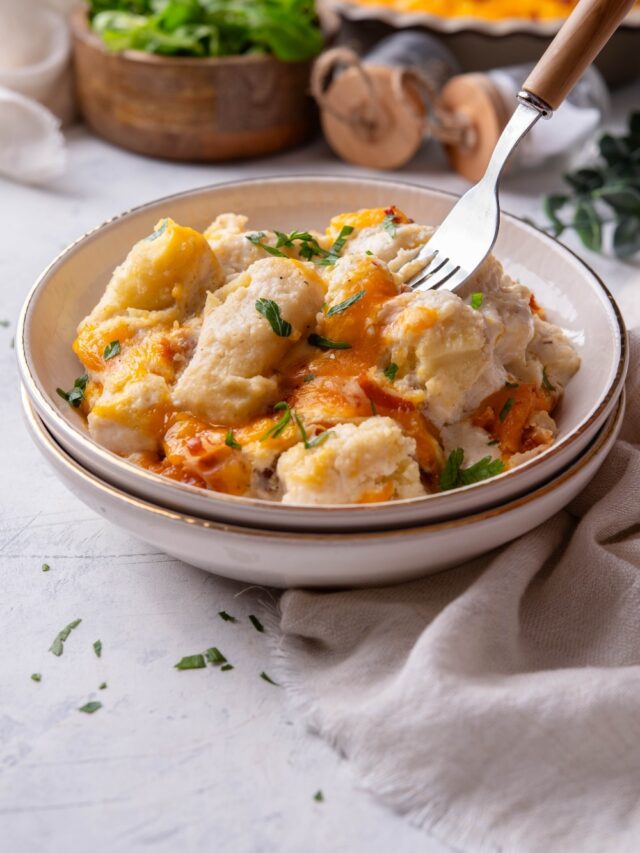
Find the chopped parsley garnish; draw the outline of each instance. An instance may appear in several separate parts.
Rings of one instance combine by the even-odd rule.
[[[388,213],[384,218],[381,223],[382,228],[389,233],[392,238],[396,236],[397,230],[397,225],[395,221],[397,215],[393,213]]]
[[[41,569],[43,572],[47,572],[50,571],[50,565],[46,563],[43,563]]]
[[[335,263],[338,259],[346,241],[346,238],[352,234],[354,230],[354,226],[344,225],[342,228],[333,244],[330,248],[327,256],[324,260],[320,262],[326,264],[331,263]]]
[[[99,659],[101,657],[102,649],[102,644],[101,640],[98,640],[93,643],[93,648],[96,655]]]
[[[159,227],[146,239],[149,241],[154,241],[159,237],[166,231],[168,224],[168,220],[164,219],[161,223]]]
[[[40,682],[42,678],[41,674],[39,673],[34,673],[31,675],[31,679],[35,682]]]
[[[493,439],[487,443],[488,445],[489,446],[499,445],[499,440],[495,439]]]
[[[364,289],[359,291],[355,294],[329,309],[326,316],[329,317],[339,314],[346,310],[358,301],[365,295],[366,291]]]
[[[49,650],[56,656],[62,656],[64,648],[64,643],[73,629],[74,630],[81,622],[81,619],[76,619],[70,623],[57,634]]]
[[[263,671],[263,672],[260,673],[260,677],[265,681],[275,686],[279,686],[276,682],[271,679],[267,673]]]
[[[206,666],[203,654],[192,655],[183,657],[175,666],[176,669],[181,670],[187,670],[205,668]]]
[[[309,440],[309,438],[303,423],[299,416],[294,411],[294,418],[298,427],[303,442],[306,449],[311,449],[319,446],[327,440],[332,433],[332,431],[326,431]]]
[[[56,393],[72,406],[72,407],[77,408],[84,399],[84,392],[89,378],[87,374],[84,374],[75,380],[73,388],[68,392],[67,392],[60,388],[56,388]]]
[[[90,714],[94,713],[102,707],[102,703],[98,701],[91,701],[77,709],[84,713]]]
[[[118,340],[114,340],[107,345],[104,350],[103,357],[105,361],[109,360],[117,356],[121,351],[121,345]]]
[[[220,651],[217,647],[212,647],[207,649],[205,653],[206,658],[209,663],[215,666],[227,663],[227,659]]]
[[[235,438],[232,430],[230,429],[226,432],[225,441],[225,445],[231,448],[236,449],[241,449],[241,445]]]
[[[470,303],[472,308],[478,310],[482,305],[484,300],[484,296],[482,292],[473,292],[471,295],[471,299]]]
[[[229,671],[234,669],[234,666],[228,663],[226,663],[221,666],[220,671],[223,672]]]
[[[499,414],[499,419],[502,423],[505,420],[509,412],[513,406],[515,402],[515,398],[509,397],[502,408]]]
[[[365,254],[369,256],[373,256],[374,254],[371,250],[367,249],[365,253]]]
[[[282,433],[291,420],[291,410],[287,402],[282,401],[272,406],[275,411],[284,409],[284,415],[269,429],[258,439],[262,442],[270,438],[276,438]]]
[[[263,249],[273,256],[285,258],[288,256],[277,248],[261,242],[265,236],[265,232],[258,232],[245,237],[253,244]]]
[[[254,614],[250,614],[248,618],[254,627],[258,632],[263,633],[264,631],[264,627],[258,618]]]
[[[519,387],[519,383],[515,383],[507,381],[505,383],[505,387],[512,389],[515,389]]]
[[[547,391],[552,392],[556,390],[555,386],[551,383],[549,379],[546,371],[546,367],[543,367],[542,374],[542,388]]]
[[[504,463],[499,459],[493,459],[488,455],[464,470],[461,466],[464,459],[464,452],[462,448],[457,448],[450,453],[440,477],[440,490],[445,491],[472,484],[492,477],[504,471]]]
[[[392,361],[383,371],[384,375],[390,382],[394,381],[397,374],[399,368],[397,364]]]
[[[312,373],[309,373],[303,377],[303,383],[307,383],[315,379],[316,375]]]
[[[219,611],[218,614],[223,621],[234,623],[236,623],[237,619],[223,610],[224,611]]]
[[[312,333],[307,340],[309,344],[322,349],[346,349],[351,348],[351,344],[344,342],[334,341],[314,333]]]
[[[280,337],[290,337],[292,330],[292,325],[282,318],[278,304],[274,300],[261,298],[256,301],[255,306],[258,313],[262,315],[267,319],[276,335]]]
[[[107,689],[107,684],[106,682],[102,682],[99,686],[98,690],[99,689],[102,690]]]
[[[322,791],[318,790],[315,794],[313,798],[316,802],[324,802],[324,796]]]
[[[323,249],[312,234],[307,231],[293,231],[288,234],[278,231],[274,231],[276,238],[275,246],[271,246],[261,241],[266,236],[264,232],[247,235],[247,239],[255,245],[261,247],[270,254],[277,257],[289,257],[280,249],[283,247],[292,249],[296,248],[294,244],[298,243],[298,253],[302,259],[321,265],[329,265],[335,263],[338,259],[347,237],[354,231],[353,227],[347,225],[342,228],[337,238],[329,250]]]

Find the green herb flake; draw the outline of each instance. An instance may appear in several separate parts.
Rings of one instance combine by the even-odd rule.
[[[362,289],[355,294],[336,305],[330,308],[326,315],[328,318],[336,315],[346,310],[361,299],[366,294],[366,290]]]
[[[160,237],[166,230],[168,226],[168,219],[163,219],[159,226],[152,234],[147,237],[147,241],[153,241]]]
[[[232,623],[236,623],[237,619],[224,610],[218,612],[218,614],[222,620],[228,622]]]
[[[267,673],[263,671],[263,672],[260,673],[260,677],[265,681],[274,686],[280,686],[274,681],[273,681]]]
[[[84,400],[84,392],[89,378],[87,374],[84,374],[75,380],[73,388],[68,392],[67,392],[60,388],[56,388],[56,393],[70,405],[75,408],[79,407],[81,402]]]
[[[464,452],[462,448],[458,448],[450,453],[440,477],[440,490],[445,491],[472,484],[495,476],[504,470],[504,463],[499,459],[493,459],[488,455],[464,470],[461,466],[464,459]]]
[[[509,412],[512,408],[515,403],[515,398],[509,397],[506,401],[499,414],[499,420],[503,423]]]
[[[91,701],[77,709],[84,713],[90,714],[94,713],[102,707],[102,703],[98,701]]]
[[[319,446],[325,442],[333,432],[331,431],[326,431],[318,435],[311,439],[309,439],[305,426],[297,413],[294,413],[294,418],[299,430],[303,442],[306,449],[311,449]]]
[[[393,238],[395,237],[397,232],[396,215],[395,213],[388,213],[384,218],[381,223],[381,227]]]
[[[351,344],[345,342],[335,341],[314,333],[308,336],[307,340],[310,345],[323,349],[347,349],[351,348]]]
[[[250,614],[248,618],[254,627],[258,632],[263,633],[264,631],[264,627],[258,618],[254,614]]]
[[[103,355],[104,360],[107,361],[112,359],[121,353],[121,343],[117,340],[112,341],[105,347]]]
[[[317,802],[324,802],[324,796],[322,791],[318,790],[314,795],[313,799]]]
[[[397,364],[392,361],[383,371],[384,375],[390,382],[394,382],[399,368]]]
[[[368,256],[373,256],[374,254],[371,250],[367,249],[365,253]]]
[[[228,663],[225,663],[220,667],[220,671],[223,672],[230,671],[234,669],[234,666]]]
[[[50,565],[46,563],[43,563],[41,568],[42,572],[46,572],[50,571]]]
[[[316,374],[310,373],[306,375],[302,378],[303,383],[307,383],[314,380],[316,378]]]
[[[495,439],[493,439],[486,444],[489,446],[494,446],[499,444],[499,440]]]
[[[192,655],[183,657],[175,666],[176,669],[181,670],[187,670],[205,668],[206,666],[203,654]]]
[[[97,689],[102,690],[107,689],[107,685],[108,686],[106,682],[102,682],[99,686],[99,688]]]
[[[471,299],[470,304],[473,309],[478,310],[482,306],[484,299],[484,294],[481,292],[473,292],[471,295]]]
[[[69,636],[71,632],[81,624],[82,619],[76,619],[70,623],[57,634],[49,650],[56,656],[62,656],[64,648],[64,643]]]
[[[555,386],[551,383],[549,379],[546,371],[546,367],[543,367],[542,374],[542,388],[549,392],[553,392],[556,390]]]
[[[93,648],[96,656],[100,659],[102,652],[102,644],[101,640],[97,640],[93,643]]]
[[[229,429],[226,434],[225,439],[225,445],[231,448],[236,449],[241,449],[241,445],[235,438],[232,430]]]
[[[289,406],[286,402],[282,401],[273,406],[274,411],[279,411],[284,409],[284,415],[269,429],[259,438],[260,443],[271,438],[277,438],[282,433],[289,423],[291,419],[291,410]]]
[[[220,651],[217,647],[212,647],[207,649],[205,653],[205,657],[210,664],[215,666],[227,663],[227,659]]]
[[[261,242],[266,235],[262,232],[251,234],[245,237],[253,244],[265,250],[269,254],[276,257],[287,258],[288,256],[277,248],[276,248],[265,243]]]
[[[39,673],[33,673],[31,676],[31,680],[35,682],[40,682],[42,679],[42,675]]]
[[[292,325],[282,318],[278,304],[274,301],[269,299],[261,298],[256,301],[255,305],[256,311],[267,319],[276,335],[280,337],[290,337],[292,330]]]
[[[512,389],[515,389],[519,387],[519,383],[515,383],[507,381],[505,383],[505,387]]]

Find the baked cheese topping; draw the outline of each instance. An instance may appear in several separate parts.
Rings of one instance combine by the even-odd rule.
[[[150,236],[136,244],[111,279],[100,302],[80,324],[73,348],[86,370],[71,392],[59,391],[71,405],[80,407],[94,440],[125,458],[170,478],[218,492],[297,504],[369,503],[415,498],[435,491],[469,485],[522,463],[554,443],[557,431],[552,412],[580,363],[568,336],[547,320],[528,288],[509,279],[496,259],[490,256],[460,295],[446,291],[410,292],[405,284],[420,264],[415,257],[432,232],[392,206],[336,215],[324,232],[247,231],[247,217],[232,213],[220,214],[203,234],[165,218]]]

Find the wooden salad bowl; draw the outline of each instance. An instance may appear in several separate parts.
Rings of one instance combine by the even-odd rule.
[[[90,27],[86,8],[78,7],[70,16],[78,103],[84,119],[96,134],[121,147],[149,156],[184,161],[218,161],[266,155],[297,145],[309,137],[315,128],[314,105],[308,92],[311,62],[283,62],[272,56],[259,54],[213,58],[167,57],[135,51],[111,53]]]

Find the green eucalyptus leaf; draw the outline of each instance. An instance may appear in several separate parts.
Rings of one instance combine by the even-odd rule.
[[[620,258],[628,258],[640,251],[640,217],[625,216],[621,218],[616,227],[613,236],[613,248],[616,255]]]
[[[605,186],[594,195],[600,198],[618,213],[640,217],[640,190],[636,189],[632,186],[627,186],[623,184],[617,184],[619,185]]]
[[[604,160],[610,165],[615,165],[621,162],[627,161],[628,157],[628,150],[621,139],[605,133],[601,138],[599,144],[600,153]]]
[[[594,206],[591,202],[585,200],[580,202],[577,206],[574,215],[573,224],[575,229],[583,244],[592,251],[600,251],[602,247],[602,226],[600,217]]]
[[[557,194],[544,197],[543,204],[545,213],[552,224],[555,236],[559,236],[563,232],[565,227],[563,222],[557,217],[557,212],[565,206],[569,200],[568,196]]]
[[[564,176],[567,183],[577,192],[587,194],[592,192],[600,187],[604,184],[604,179],[603,175],[599,170],[593,169],[579,169],[579,170],[569,173]]]

